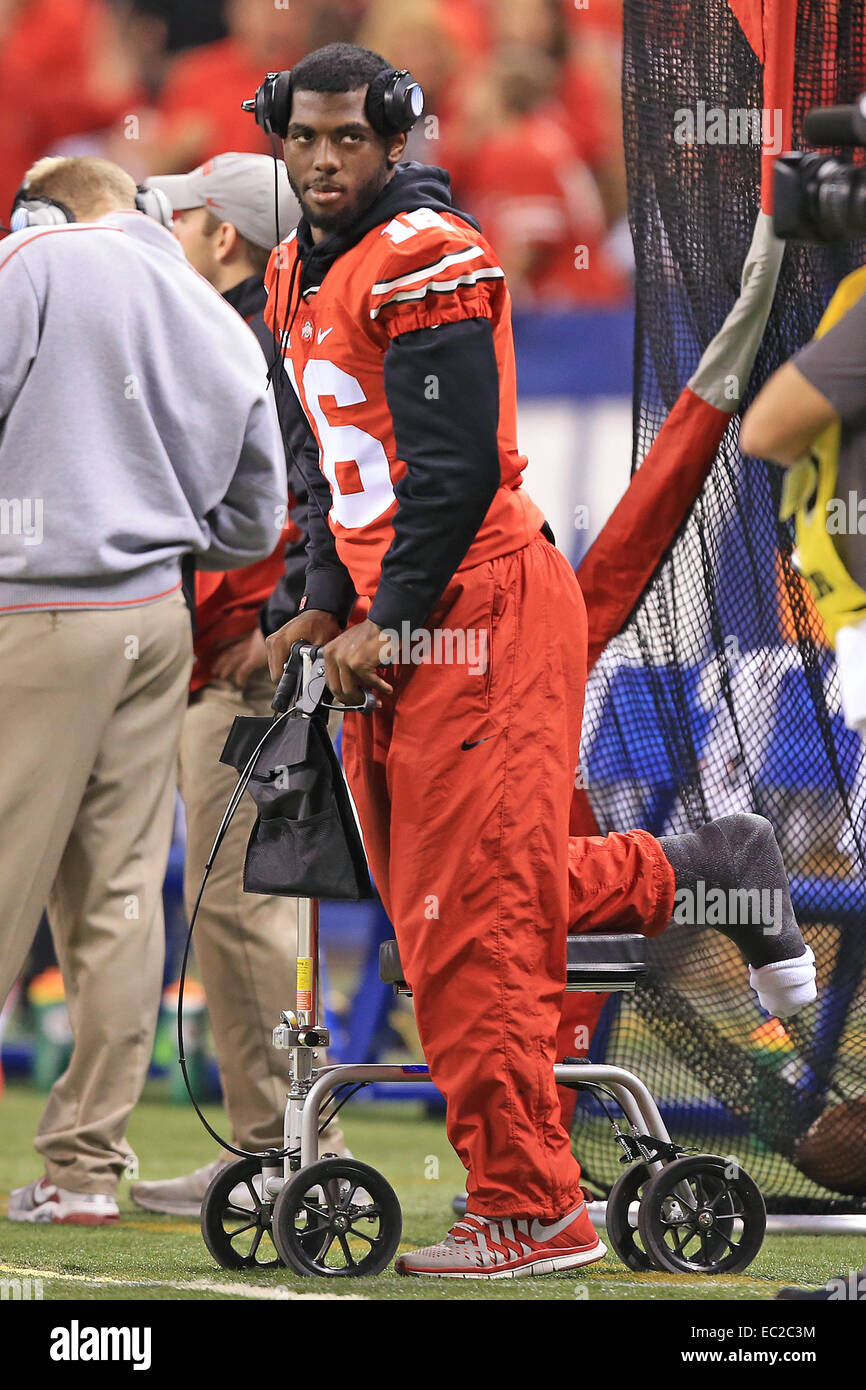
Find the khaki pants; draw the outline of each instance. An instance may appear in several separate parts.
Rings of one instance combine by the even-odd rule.
[[[282,1146],[288,1054],[272,1047],[272,1033],[283,1009],[294,1007],[297,945],[297,899],[243,892],[242,879],[246,848],[257,813],[253,799],[245,792],[221,845],[202,898],[192,940],[205,992],[233,1140],[241,1148],[258,1151]],[[218,760],[235,715],[270,716],[274,687],[266,670],[254,672],[241,692],[229,681],[214,681],[193,694],[184,722],[180,761],[180,786],[187,813],[185,892],[187,915],[191,915],[209,853],[239,774]],[[322,1137],[329,1145],[340,1144],[341,1133],[331,1126]],[[327,1061],[320,1052],[319,1066]]]
[[[65,609],[0,615],[0,1002],[22,968],[45,904],[64,981],[74,1041],[71,1063],[50,1094],[35,1141],[51,1181],[76,1191],[111,1193],[132,1152],[124,1138],[127,1117],[139,1098],[149,1065],[162,984],[164,945],[162,890],[173,825],[177,752],[188,688],[192,645],[188,610],[180,592],[152,604],[115,611]]]

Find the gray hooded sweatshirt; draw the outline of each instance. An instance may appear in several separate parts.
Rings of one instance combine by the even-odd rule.
[[[219,571],[249,564],[273,552],[285,520],[287,497],[286,463],[274,406],[265,385],[259,343],[235,311],[189,264],[172,233],[139,212],[115,212],[94,223],[27,229],[0,242],[0,613],[62,607],[106,608],[152,602],[180,587],[180,557],[194,551],[200,568]]]

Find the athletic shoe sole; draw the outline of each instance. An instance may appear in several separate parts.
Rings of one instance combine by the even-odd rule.
[[[20,1213],[8,1212],[8,1219],[14,1222],[34,1224],[63,1224],[87,1226],[106,1225],[117,1225],[119,1221],[119,1215],[93,1215],[82,1213],[73,1213],[66,1215],[57,1215],[44,1211],[44,1207],[40,1207],[30,1212]]]
[[[151,1213],[172,1216],[198,1218],[201,1212],[202,1198],[199,1202],[173,1203],[156,1199],[142,1200],[132,1195],[133,1204],[140,1209]]]
[[[547,1256],[531,1255],[504,1268],[486,1270],[478,1269],[470,1272],[453,1270],[400,1268],[395,1264],[395,1272],[401,1275],[441,1278],[470,1279],[509,1279],[552,1274],[581,1267],[601,1260],[608,1252],[606,1246],[599,1240],[598,1245],[582,1251],[564,1251],[559,1254]]]

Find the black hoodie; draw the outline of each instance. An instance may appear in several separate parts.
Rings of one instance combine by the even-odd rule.
[[[394,538],[383,560],[380,581],[369,615],[380,627],[400,630],[401,621],[421,627],[470,547],[501,481],[498,451],[499,379],[490,320],[478,318],[395,336],[384,358],[385,393],[393,422],[398,455],[406,464],[406,473],[395,488]],[[449,174],[433,166],[405,162],[352,228],[314,243],[306,218],[300,222],[286,330],[290,328],[305,291],[320,285],[332,264],[373,229],[402,213],[422,208],[449,211],[479,230],[477,221],[451,204]],[[333,612],[344,624],[356,598],[351,578],[339,558],[326,518],[331,502],[329,486],[318,466],[319,449],[294,391],[278,401],[285,439],[309,494],[306,592],[303,606]],[[265,632],[272,632],[294,614],[285,609],[279,586],[262,615]],[[448,407],[435,417],[435,435],[421,385],[433,373],[439,378],[439,397]]]

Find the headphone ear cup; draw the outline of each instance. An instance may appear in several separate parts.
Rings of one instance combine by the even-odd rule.
[[[136,205],[139,211],[152,218],[170,230],[173,224],[173,209],[172,204],[163,190],[145,185],[139,185],[136,194]]]
[[[282,139],[286,138],[291,113],[292,97],[292,70],[284,70],[275,76],[274,80],[270,83],[266,101],[267,109],[266,113],[267,124],[263,127],[268,134],[273,134]]]
[[[37,226],[60,226],[75,222],[76,218],[70,209],[64,204],[41,195],[28,194],[25,188],[16,194],[10,219],[10,230],[15,231]]]
[[[369,84],[365,103],[365,112],[372,127],[381,135],[387,135],[393,133],[389,128],[388,119],[385,107],[385,90],[393,75],[393,71],[385,70],[374,78]]]
[[[367,117],[374,129],[386,136],[410,131],[423,111],[423,94],[419,85],[407,70],[386,69],[375,77],[369,85],[365,105]]]

